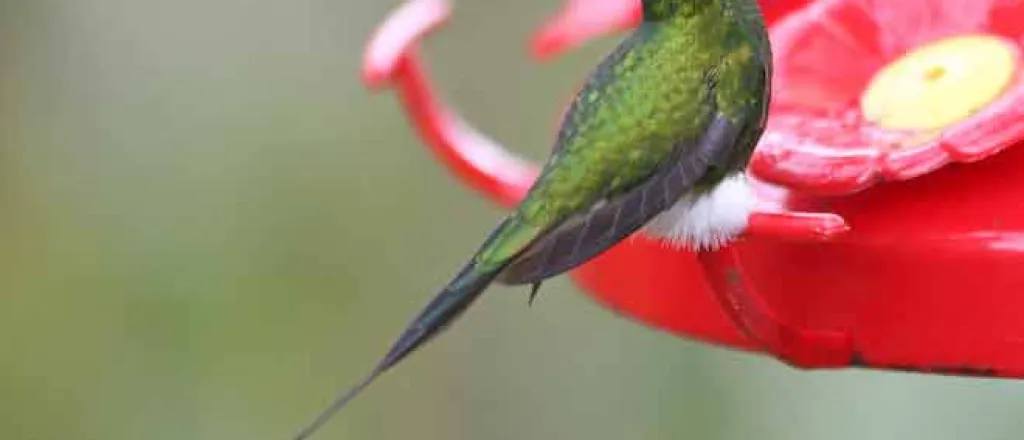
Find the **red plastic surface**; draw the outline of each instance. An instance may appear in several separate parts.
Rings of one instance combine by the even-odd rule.
[[[912,179],[953,162],[970,163],[990,156],[1015,143],[1024,133],[1024,71],[1018,70],[1012,85],[996,102],[966,120],[949,127],[936,136],[922,136],[922,132],[884,130],[865,120],[858,105],[861,93],[878,70],[909,50],[942,37],[976,33],[1000,36],[1019,44],[1024,35],[1024,2],[1013,0],[911,0],[889,1],[863,0],[820,0],[776,23],[771,30],[775,62],[774,91],[770,127],[751,163],[752,171],[767,181],[818,194],[846,194],[862,190],[880,181]]]
[[[863,182],[843,187],[858,161],[835,163],[847,146],[818,143],[815,148],[794,148],[844,131],[814,122],[789,131],[777,118],[802,118],[803,112],[774,111],[766,139],[779,145],[752,170],[755,177],[772,179],[817,192],[818,196],[757,182],[761,203],[743,238],[730,248],[698,255],[670,248],[638,234],[573,272],[572,277],[597,301],[643,323],[678,334],[736,348],[765,351],[792,365],[808,368],[863,366],[947,373],[1024,376],[1024,269],[1024,219],[1017,202],[1024,194],[1024,150],[1016,147],[974,164],[930,169],[901,177],[902,183],[871,186]],[[537,170],[473,129],[440,102],[432,92],[417,50],[420,39],[446,19],[451,7],[443,0],[412,0],[393,13],[377,32],[367,50],[363,74],[370,86],[394,85],[418,130],[439,158],[462,180],[508,207],[518,201],[532,182]],[[539,35],[552,32],[575,36],[545,47],[553,53],[582,43],[584,39],[625,28],[635,21],[635,9],[622,7],[622,1],[592,1],[570,5],[568,18],[554,19]],[[969,158],[976,161],[1016,143],[1013,127],[1021,118],[1001,113],[998,105],[983,113],[984,117],[950,130],[967,151],[985,151]],[[799,23],[806,27],[836,25],[818,15],[841,2],[766,1],[766,16],[772,19],[773,39],[795,34]],[[989,2],[908,0],[903,6],[958,11],[968,4],[984,8]],[[1004,29],[1024,20],[1019,1],[1001,1],[1000,12],[1016,14],[999,20]],[[580,25],[572,17],[590,17],[599,24]],[[827,38],[819,35],[803,41],[809,47]],[[862,2],[866,5],[894,5],[899,2]],[[773,136],[793,140],[789,144],[771,140]],[[798,56],[783,49],[777,56]],[[922,37],[905,47],[927,41]],[[843,194],[826,198],[819,193]]]
[[[641,19],[641,5],[639,0],[568,0],[561,10],[544,25],[531,39],[531,50],[536,57],[543,59],[549,58],[575,48],[594,38],[636,27]],[[771,6],[763,11],[766,20],[772,22],[807,4],[811,0],[771,0]]]

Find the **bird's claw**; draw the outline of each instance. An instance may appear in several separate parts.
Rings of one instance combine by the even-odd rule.
[[[536,282],[532,284],[531,289],[528,300],[528,307],[532,307],[532,305],[536,298],[540,287],[542,283],[540,282]]]

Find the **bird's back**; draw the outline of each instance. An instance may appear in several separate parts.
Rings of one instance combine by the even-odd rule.
[[[710,117],[709,77],[728,53],[749,42],[742,29],[730,22],[718,1],[710,1],[708,7],[689,17],[682,16],[662,22],[644,22],[599,64],[575,98],[565,115],[552,155],[534,186],[518,210],[523,219],[534,225],[552,224],[605,197],[630,188],[647,177],[668,157],[679,142],[694,141],[704,130]]]
[[[587,224],[567,233],[567,228],[580,221],[586,222],[607,203],[623,202],[622,196],[644,185],[684,145],[696,145],[704,135],[716,111],[721,109],[721,93],[715,93],[715,81],[730,69],[728,59],[747,58],[740,70],[748,70],[763,80],[765,74],[757,65],[758,47],[734,8],[724,5],[726,0],[704,0],[692,14],[680,14],[665,20],[645,21],[598,65],[576,96],[565,115],[552,154],[538,178],[526,196],[481,249],[475,261],[483,266],[494,267],[514,259],[518,270],[530,264],[549,269],[533,271],[539,274],[555,274],[589,253],[579,251],[586,247],[593,253],[610,245],[602,240],[595,241],[582,231],[597,233],[603,228]],[[564,264],[529,260],[523,253],[542,259],[538,252],[560,252],[562,244],[570,249],[563,254]],[[611,224],[622,230],[608,231],[606,239],[621,236],[634,222],[616,222],[612,219]],[[543,234],[549,242],[547,251],[538,251],[535,243]],[[530,271],[511,270],[505,281],[535,278],[513,274]],[[580,240],[589,242],[563,243],[559,240]],[[747,90],[751,96],[761,96],[755,90]],[[548,233],[559,228],[562,233]]]

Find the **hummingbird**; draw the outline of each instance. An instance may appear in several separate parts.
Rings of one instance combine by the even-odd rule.
[[[756,0],[642,0],[642,21],[590,74],[564,114],[549,158],[522,201],[503,219],[449,283],[416,316],[370,373],[359,383],[339,395],[335,401],[294,438],[304,440],[379,377],[448,327],[493,283],[531,286],[530,303],[544,281],[574,268],[640,231],[663,242],[697,251],[712,250],[724,245],[743,232],[757,200],[745,177],[746,166],[765,127],[771,88],[772,54],[765,24]]]

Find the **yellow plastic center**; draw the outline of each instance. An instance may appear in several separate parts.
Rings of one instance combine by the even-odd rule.
[[[917,48],[891,63],[877,73],[861,97],[861,109],[866,118],[882,127],[894,129],[937,130],[965,119],[998,98],[1014,78],[1019,60],[1017,46],[999,37],[980,35],[968,35],[948,38]]]

